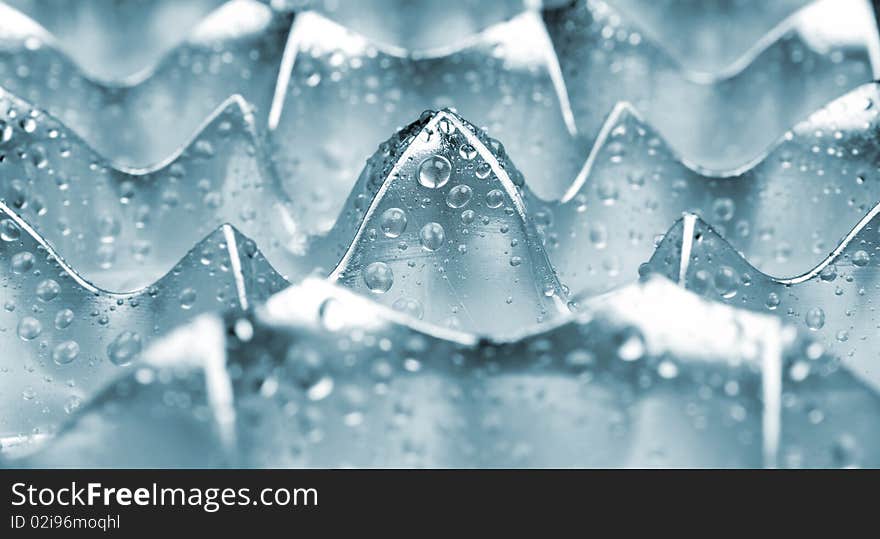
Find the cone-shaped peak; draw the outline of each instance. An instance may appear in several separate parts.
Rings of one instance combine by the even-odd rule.
[[[564,304],[563,293],[528,214],[520,189],[523,179],[500,144],[450,110],[424,113],[421,118],[386,141],[369,161],[348,200],[344,212],[327,239],[334,256],[342,258],[332,276],[346,285],[428,321],[476,332],[502,331],[548,318]]]

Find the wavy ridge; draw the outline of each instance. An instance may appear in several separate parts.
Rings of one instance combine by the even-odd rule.
[[[551,32],[535,13],[527,12],[509,21],[494,25],[458,46],[429,51],[409,51],[378,45],[350,32],[339,32],[339,26],[320,15],[306,12],[293,19],[293,29],[288,33],[292,14],[272,11],[257,2],[237,0],[221,7],[212,18],[222,21],[242,18],[256,22],[229,36],[218,36],[221,24],[206,21],[192,39],[153,69],[148,70],[131,86],[112,88],[75,76],[76,67],[63,68],[71,73],[67,78],[85,80],[64,94],[70,99],[62,104],[54,101],[60,92],[44,93],[41,88],[57,86],[60,80],[36,81],[33,75],[44,70],[36,69],[26,81],[8,78],[2,82],[13,91],[41,104],[85,135],[104,154],[131,163],[153,162],[170,153],[181,141],[171,137],[148,137],[149,129],[133,111],[163,109],[161,114],[151,114],[149,121],[155,122],[155,117],[175,118],[177,124],[194,126],[209,111],[203,106],[214,106],[230,94],[241,93],[264,114],[269,113],[269,126],[273,130],[279,125],[303,123],[301,119],[281,120],[281,94],[309,93],[312,85],[328,87],[333,71],[342,77],[334,82],[343,94],[362,93],[362,84],[374,84],[374,78],[367,77],[358,84],[345,73],[349,65],[358,64],[352,71],[359,73],[371,71],[372,59],[329,46],[327,35],[334,35],[334,42],[360,43],[354,49],[375,52],[395,64],[416,87],[398,89],[403,99],[394,112],[380,111],[379,115],[361,110],[349,118],[349,126],[368,131],[372,124],[356,120],[357,116],[367,116],[383,131],[404,123],[428,105],[440,108],[454,104],[462,112],[482,124],[545,126],[545,140],[529,139],[522,144],[524,149],[539,143],[551,147],[583,147],[578,142],[564,140],[577,130],[591,139],[614,102],[596,103],[594,89],[585,97],[581,77],[595,67],[606,74],[611,68],[587,65],[575,75],[574,66],[581,66],[574,48],[559,49],[565,38],[555,34],[563,31],[551,25]],[[843,45],[840,36],[828,35],[817,22],[824,19],[830,0],[821,0],[793,17],[794,22],[782,24],[776,33],[794,32],[812,36],[813,41],[798,44],[815,56],[812,60],[792,63],[783,56],[789,71],[803,70],[801,64],[816,65],[797,78],[817,77],[817,83],[803,85],[804,99],[796,98],[792,88],[780,89],[743,80],[740,89],[752,89],[762,95],[775,92],[785,95],[784,117],[773,121],[773,125],[753,126],[744,141],[775,136],[798,118],[847,89],[871,79],[871,58],[877,55],[869,49],[876,40],[876,28],[861,29],[854,45],[848,41]],[[479,97],[467,94],[453,95],[454,103],[444,102],[447,90],[420,83],[419,67],[468,56],[468,49],[481,49],[484,64],[496,57],[504,63],[507,71],[520,71],[518,86],[536,85],[530,96],[506,96],[521,100],[537,96],[543,110],[524,119],[508,118],[517,107],[506,106],[504,111],[473,100]],[[764,147],[759,145],[740,152],[724,165],[714,153],[719,148],[701,149],[693,145],[700,141],[710,141],[714,138],[688,124],[683,127],[675,124],[674,118],[704,118],[715,110],[711,97],[684,100],[700,112],[683,114],[679,106],[655,100],[648,103],[637,93],[645,86],[642,81],[670,70],[682,81],[688,81],[678,66],[655,67],[648,75],[642,74],[638,83],[619,84],[618,96],[637,103],[674,143],[691,158],[702,163],[727,168],[759,153]],[[215,81],[203,87],[197,82],[188,82],[184,93],[173,82],[160,82],[168,71],[168,80],[190,77],[193,70],[201,71],[215,59],[199,47],[213,38],[232,54],[231,61],[205,71]],[[291,79],[290,69],[297,69],[298,49],[304,46],[321,53],[308,59],[301,82],[284,91]],[[543,166],[548,178],[557,178],[554,160],[536,158],[535,165],[523,158],[521,165],[533,178]],[[511,74],[477,71],[477,80],[465,81],[459,86],[475,85],[481,78],[488,89]],[[118,119],[132,117],[124,137],[108,137],[109,121],[118,128]],[[847,0],[846,9],[835,3],[835,12],[860,13],[867,8],[862,0]],[[83,114],[78,103],[90,103],[97,110],[109,110],[114,118],[106,120],[107,114]],[[414,109],[407,104],[407,91],[419,92],[421,100]],[[604,39],[590,26],[584,32],[583,40]],[[176,105],[170,95],[186,95],[187,108]],[[826,59],[833,52],[843,54],[844,60],[838,65]],[[546,10],[543,18],[551,22],[560,18],[555,10]],[[315,98],[319,109],[335,92],[328,90],[322,98]],[[825,82],[842,77],[849,81],[841,88]],[[597,9],[592,2],[571,9],[577,12]],[[29,50],[22,46],[22,54],[39,57],[42,49]],[[370,151],[351,151],[352,159],[363,159]],[[259,61],[248,61],[253,49],[258,50]],[[284,141],[297,134],[282,128]],[[287,146],[281,141],[283,150],[297,152],[297,145]],[[321,72],[327,72],[322,83],[312,83]],[[521,67],[537,68],[538,74],[528,74]],[[380,132],[362,139],[375,140],[382,138]],[[739,126],[733,126],[725,132],[747,131]],[[751,106],[753,99],[749,98],[736,106]],[[334,138],[320,137],[325,148]],[[570,171],[558,165],[563,178]],[[718,111],[719,120],[732,115]],[[637,55],[648,45],[642,44],[633,54]],[[448,77],[455,76],[456,70],[449,67]],[[431,96],[436,102],[426,103],[425,96]],[[555,160],[566,160],[564,151]],[[284,162],[286,152],[277,152]],[[656,116],[655,111],[662,111],[666,116]],[[297,115],[304,115],[307,111],[296,110]],[[28,65],[41,65],[37,60]],[[524,128],[514,132],[530,132]],[[525,150],[516,154],[529,155]],[[749,93],[737,90],[737,95]],[[590,76],[590,80],[603,78]]]
[[[285,273],[290,270],[287,260],[299,232],[279,225],[290,222],[289,201],[268,164],[269,159],[251,107],[239,96],[232,96],[211,113],[187,145],[162,162],[148,168],[129,168],[110,163],[60,122],[47,114],[36,113],[30,104],[6,93],[0,93],[5,112],[5,142],[0,145],[0,170],[4,176],[0,186],[0,198],[15,209],[85,276],[107,288],[142,286],[158,278],[202,237],[225,222],[231,222],[251,237],[259,238]]]
[[[765,385],[772,391],[787,342],[776,348],[767,345],[778,338],[778,321],[712,304],[658,279],[645,285],[637,285],[591,305],[590,316],[576,314],[557,326],[536,328],[509,341],[484,340],[470,334],[430,328],[359,295],[325,281],[311,280],[285,290],[248,318],[247,331],[208,332],[226,336],[226,343],[217,343],[228,365],[242,374],[233,382],[233,411],[247,414],[251,421],[234,421],[238,443],[224,445],[201,427],[186,445],[215,447],[208,458],[252,466],[291,465],[319,466],[343,455],[354,464],[363,465],[350,443],[351,429],[334,417],[345,392],[332,387],[357,387],[373,377],[377,361],[391,369],[384,379],[394,379],[395,394],[410,400],[422,423],[439,424],[462,418],[453,432],[437,439],[418,436],[440,460],[426,462],[433,466],[494,461],[509,462],[510,452],[465,455],[443,441],[452,438],[476,441],[485,429],[469,420],[496,408],[465,390],[462,401],[439,398],[454,386],[469,388],[477,372],[480,385],[506,401],[516,395],[525,375],[543,389],[548,406],[597,410],[601,416],[643,400],[684,398],[701,385],[684,371],[673,381],[654,373],[655,385],[636,390],[635,371],[647,377],[662,358],[741,378],[744,390],[731,402],[756,403]],[[161,381],[161,367],[148,385],[124,379],[93,400],[37,459],[65,462],[88,459],[92,443],[111,442],[102,433],[123,428],[137,438],[152,436],[152,422],[134,419],[143,414],[167,418],[173,424],[190,421],[187,410],[172,411],[155,396],[174,388]],[[579,421],[562,430],[537,419],[543,408],[526,399],[507,407],[497,421],[503,437],[514,432],[540,442],[530,463],[557,461],[584,465],[584,454],[593,464],[637,465],[645,456],[624,450],[630,439],[656,435],[649,419],[636,420],[622,441],[597,432],[606,428],[604,422]],[[666,323],[646,325],[642,334],[632,328],[647,318],[669,322],[662,312],[647,313],[641,306],[662,300],[684,301],[682,328],[689,321],[699,327],[739,324],[744,331],[739,337],[767,350],[765,355],[734,365],[738,348],[707,337],[704,347],[687,347],[673,337],[682,327]],[[734,442],[724,457],[748,465],[772,465],[778,452],[780,411],[769,398],[748,422],[748,429],[763,442],[748,449]],[[313,407],[331,415],[319,424],[324,435],[305,450],[305,462],[290,461],[273,448],[287,443],[307,433],[291,432],[289,422],[276,409],[276,394],[288,401]],[[369,434],[363,443],[380,450],[374,465],[400,457],[397,437],[413,433],[404,425],[401,432],[384,432],[385,442]],[[360,361],[348,365],[336,352],[342,331],[364,335],[345,354],[357,353]],[[367,424],[384,422],[389,411],[368,399],[359,410]],[[276,359],[283,357],[292,367],[312,360],[316,368],[291,376],[276,369]],[[98,453],[121,465],[152,457],[101,449]],[[708,437],[723,435],[734,441],[738,427],[689,438],[694,447],[704,448]],[[642,355],[621,362],[621,343],[637,338]],[[185,384],[204,387],[203,369],[194,365]],[[591,440],[592,451],[570,450],[567,439]],[[92,441],[85,448],[74,445],[87,422]],[[412,343],[410,348],[379,349],[369,342]],[[679,447],[672,458],[694,458],[695,451]],[[591,377],[587,393],[571,374]],[[630,399],[599,398],[634,391]],[[669,414],[665,420],[682,422],[681,414]],[[261,439],[259,448],[246,441]],[[226,323],[242,327],[241,319]],[[546,342],[555,343],[552,351],[546,350]],[[120,391],[133,397],[119,400]],[[216,447],[224,447],[223,455],[217,456]],[[179,358],[186,347],[177,345]],[[668,434],[655,440],[670,441]]]
[[[532,210],[548,214],[541,228],[548,239],[548,251],[562,278],[573,290],[600,293],[624,282],[653,251],[654,242],[683,211],[696,213],[717,227],[722,227],[730,241],[765,270],[794,273],[816,264],[826,250],[848,231],[847,219],[840,219],[841,211],[851,212],[855,222],[880,200],[880,185],[877,171],[880,155],[872,141],[880,130],[876,104],[880,98],[878,85],[871,82],[834,101],[791,129],[762,159],[732,173],[716,174],[683,161],[630,105],[619,105],[607,119],[600,137],[583,166],[580,175],[558,203],[532,196]],[[807,235],[812,242],[800,240]]]
[[[166,54],[159,63],[120,83],[109,84],[92,79],[51,43],[43,43],[44,33],[28,36],[15,34],[23,28],[0,29],[13,37],[1,51],[0,86],[38,104],[73,128],[103,154],[117,162],[138,166],[159,161],[176,151],[210,112],[231,95],[240,94],[261,111],[267,109],[292,14],[274,12],[264,4],[249,0],[234,0],[225,4],[193,31],[186,41]],[[16,21],[20,16],[3,20]]]
[[[117,375],[122,367],[132,362],[153,339],[200,313],[230,309],[234,312],[244,312],[287,284],[260,254],[255,244],[230,225],[223,225],[198,243],[163,277],[148,287],[128,292],[113,292],[98,288],[78,274],[43,238],[9,207],[0,202],[0,259],[5,261],[0,274],[4,310],[0,315],[0,340],[9,360],[3,366],[6,387],[15,387],[17,391],[4,391],[1,400],[6,413],[0,421],[0,433],[11,435],[26,432],[52,432],[67,413],[76,408],[84,397]]]
[[[824,0],[808,6],[780,25],[729,70],[710,76],[689,74],[662,47],[647,41],[618,14],[600,2],[584,1],[544,11],[544,20],[553,39],[579,130],[586,133],[598,133],[605,114],[620,100],[635,103],[675,146],[691,160],[716,169],[734,168],[758,155],[790,125],[831,99],[878,76],[880,39],[870,5],[862,0],[841,3]],[[829,21],[844,14],[859,29],[842,36]],[[786,73],[786,77],[761,77],[763,72]],[[784,81],[810,79],[804,87]],[[837,64],[831,56],[847,59]]]
[[[852,206],[854,212],[865,211],[880,198],[876,165],[880,156],[869,142],[878,130],[876,103],[880,97],[877,84],[870,83],[833,102],[787,133],[764,159],[732,176],[712,176],[680,159],[630,106],[621,105],[610,115],[579,176],[561,201],[544,200],[535,194],[517,170],[514,189],[502,188],[499,208],[513,208],[518,220],[505,221],[507,228],[526,227],[521,245],[542,243],[565,286],[579,295],[601,293],[632,280],[639,265],[651,256],[654,241],[682,211],[696,211],[714,223],[736,229],[735,245],[750,256],[762,258],[769,267],[802,268],[817,259],[815,252],[843,235],[845,221],[834,217],[840,207]],[[77,268],[113,282],[113,274],[93,266],[104,264],[105,243],[96,235],[85,249],[80,238],[64,234],[64,229],[117,228],[115,244],[138,248],[137,206],[117,196],[122,187],[132,183],[132,200],[146,199],[171,217],[162,220],[177,230],[181,220],[199,219],[189,235],[143,226],[158,251],[148,257],[155,268],[170,266],[209,227],[228,220],[265,244],[268,257],[293,281],[316,271],[329,273],[350,250],[375,251],[370,256],[406,260],[395,240],[378,251],[367,233],[381,229],[380,214],[372,214],[369,224],[359,206],[376,203],[377,187],[385,183],[395,165],[407,169],[405,176],[416,178],[415,164],[390,151],[425,125],[403,130],[379,148],[353,187],[348,183],[349,199],[335,216],[336,225],[327,232],[316,231],[302,204],[310,201],[305,193],[287,194],[290,188],[264,166],[266,151],[252,114],[241,98],[233,97],[210,118],[185,151],[153,169],[115,169],[102,163],[98,170],[108,169],[112,189],[104,190],[73,181],[58,182],[59,171],[88,178],[101,159],[50,118],[38,118],[43,127],[33,135],[16,125],[12,141],[27,141],[26,151],[11,155],[4,164],[12,176],[25,178],[42,199],[27,206],[22,184],[8,183],[4,199],[21,207],[31,222],[74,261]],[[450,139],[448,159],[466,164],[443,190],[419,192],[416,180],[404,192],[431,200],[431,211],[447,210],[447,190],[461,183],[472,193],[483,185],[456,149],[465,142]],[[55,219],[76,192],[82,201],[107,200],[101,205],[122,211],[108,221],[67,223],[59,229]],[[475,156],[484,149],[502,146],[452,112],[435,113],[434,133],[442,119],[469,140]],[[497,169],[516,171],[506,154],[491,150],[487,174],[498,177]],[[222,181],[206,187],[175,179],[185,173],[192,177],[220,177]],[[123,258],[114,263],[123,278],[141,261]],[[192,213],[191,200],[202,200],[213,220]],[[815,245],[794,241],[805,230],[813,230]],[[538,282],[554,282],[553,272],[537,268]],[[27,118],[30,105],[17,101],[16,117]],[[796,198],[784,203],[774,193],[799,193]],[[56,158],[71,141],[74,148],[69,157]],[[412,208],[418,197],[398,202],[398,206]],[[412,238],[415,253],[423,252],[416,238]],[[790,213],[807,205],[816,211]],[[251,213],[253,208],[272,208],[271,212]],[[167,185],[175,186],[175,196],[166,195]],[[426,219],[445,223],[449,216]],[[61,135],[38,137],[53,131]],[[370,240],[356,245],[357,238]]]
[[[694,216],[678,221],[660,244],[642,273],[676,274],[675,278],[682,286],[708,297],[737,307],[776,315],[784,320],[806,327],[829,352],[840,358],[843,364],[876,390],[880,388],[880,363],[877,355],[876,328],[879,322],[872,300],[878,287],[880,256],[877,231],[880,226],[880,204],[878,204],[847,234],[825,259],[808,271],[789,278],[772,277],[757,270],[707,223]],[[684,240],[689,240],[690,248],[683,248]],[[692,224],[685,228],[688,219]]]

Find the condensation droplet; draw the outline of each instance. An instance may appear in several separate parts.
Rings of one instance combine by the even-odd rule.
[[[430,251],[435,251],[441,247],[445,240],[445,230],[439,223],[431,222],[422,227],[419,233],[420,240],[422,247]]]
[[[419,183],[425,187],[430,188],[439,188],[446,184],[450,178],[452,166],[449,160],[442,156],[438,155],[434,155],[422,161],[418,170],[418,175]]]
[[[368,288],[373,292],[379,294],[385,293],[392,287],[394,279],[392,270],[385,262],[373,262],[366,267],[363,273],[363,279]]]

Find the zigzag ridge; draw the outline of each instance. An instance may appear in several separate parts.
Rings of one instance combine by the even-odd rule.
[[[880,198],[876,177],[878,155],[867,142],[877,130],[878,86],[870,83],[835,101],[786,134],[763,159],[731,176],[712,176],[680,159],[629,105],[619,105],[609,117],[579,176],[560,201],[541,199],[509,160],[507,152],[490,150],[487,165],[494,179],[499,166],[515,172],[516,191],[507,194],[521,202],[501,202],[499,207],[521,208],[518,221],[538,230],[523,237],[523,244],[543,243],[563,285],[576,294],[598,294],[627,282],[653,251],[652,240],[684,211],[696,211],[715,224],[735,228],[734,245],[770,268],[798,269],[814,263],[816,250],[833,243],[845,232],[846,220],[837,218],[838,209],[848,206],[861,215]],[[262,243],[271,261],[292,281],[317,271],[330,272],[354,244],[356,228],[379,230],[379,214],[368,224],[358,206],[371,202],[395,165],[388,152],[426,122],[396,133],[367,164],[358,183],[344,187],[350,197],[334,215],[336,225],[328,230],[316,219],[312,199],[290,177],[282,181],[265,164],[265,150],[252,114],[241,98],[233,97],[217,110],[185,150],[151,170],[114,169],[49,117],[37,116],[39,128],[31,134],[16,123],[10,139],[24,149],[6,157],[7,177],[26,178],[26,183],[6,182],[4,199],[15,207],[83,272],[111,285],[125,282],[135,266],[148,283],[212,227],[228,220]],[[473,176],[474,161],[466,165],[443,190],[424,190],[436,209],[446,208],[446,189],[463,182],[472,191],[490,185]],[[475,147],[504,148],[456,114],[449,111],[426,116],[442,116]],[[77,214],[65,217],[71,199],[95,206],[98,199],[110,215],[97,215],[95,223],[75,221]],[[144,239],[150,239],[155,253],[146,256],[153,273],[145,272],[142,261],[113,253],[143,252]],[[64,230],[108,228],[117,248],[111,249],[100,235],[68,235]],[[142,223],[142,207],[159,208],[166,217],[154,224]],[[110,185],[75,180],[92,176],[96,168],[107,173]],[[777,193],[800,193],[798,200],[768,204],[768,198]],[[457,136],[449,139],[447,159],[460,162]],[[182,175],[221,179],[195,185],[175,179]],[[15,101],[16,118],[28,119],[29,104]],[[812,230],[814,245],[797,241],[804,230]],[[196,218],[192,231],[180,234],[180,223]],[[799,209],[808,204],[826,211],[793,212],[795,203]],[[28,188],[41,194],[37,201],[27,199]],[[193,213],[199,199],[207,207]],[[254,208],[271,208],[271,212],[254,212]],[[556,278],[540,277],[538,282],[551,282]],[[319,263],[305,262],[305,253]],[[417,237],[413,252],[421,252]]]
[[[181,141],[172,136],[146,138],[151,129],[155,131],[156,118],[174,118],[180,132],[189,132],[209,110],[227,96],[234,93],[241,93],[263,114],[269,114],[268,124],[272,130],[280,129],[282,133],[275,141],[283,145],[292,137],[305,137],[305,133],[291,130],[306,121],[299,117],[285,119],[279,112],[282,108],[278,101],[284,99],[284,95],[310,91],[317,84],[323,89],[332,82],[340,86],[345,96],[356,90],[360,93],[360,85],[345,89],[345,84],[351,84],[345,71],[355,64],[362,67],[351,68],[353,72],[368,72],[375,58],[349,55],[349,51],[328,46],[327,34],[347,42],[360,41],[359,50],[366,49],[387,61],[397,58],[407,78],[419,72],[420,67],[446,59],[467,56],[469,50],[482,56],[483,63],[494,54],[516,73],[499,74],[476,71],[476,80],[471,80],[470,85],[479,84],[492,88],[498,77],[517,77],[520,83],[531,79],[536,86],[532,96],[507,96],[518,100],[537,96],[546,110],[537,115],[534,111],[528,118],[507,118],[511,111],[486,106],[478,97],[465,94],[450,96],[460,102],[453,103],[461,112],[476,120],[478,124],[518,124],[523,129],[508,129],[515,132],[527,133],[525,126],[534,126],[537,119],[556,140],[544,140],[543,144],[579,147],[578,141],[564,141],[577,128],[588,144],[598,129],[606,111],[611,109],[615,102],[595,103],[595,90],[589,90],[590,86],[580,83],[592,67],[577,60],[577,50],[554,50],[553,41],[560,42],[561,37],[552,31],[548,33],[545,23],[533,12],[527,12],[509,21],[496,24],[456,47],[448,47],[434,51],[406,51],[369,42],[353,33],[341,30],[339,26],[320,15],[306,12],[296,17],[310,21],[308,25],[298,24],[294,18],[292,31],[287,32],[291,15],[287,13],[267,12],[268,8],[254,1],[238,0],[219,8],[226,11],[259,12],[259,16],[252,16],[260,22],[241,35],[234,36],[227,45],[232,54],[230,63],[220,62],[209,52],[188,51],[189,45],[179,48],[179,53],[171,52],[161,64],[176,74],[171,78],[189,77],[192,70],[205,71],[205,65],[219,65],[215,71],[213,67],[205,72],[216,79],[216,85],[187,84],[187,98],[176,103],[168,98],[175,83],[162,83],[160,73],[164,67],[148,70],[129,86],[110,88],[71,73],[46,81],[37,81],[34,77],[42,69],[34,69],[29,78],[20,81],[15,77],[8,77],[3,81],[5,86],[16,93],[39,103],[77,129],[104,154],[118,160],[141,164],[158,160],[171,152]],[[873,35],[860,35],[872,30],[860,31],[858,39],[861,44],[854,48],[847,42],[847,51],[840,65],[828,62],[826,56],[839,49],[839,36],[821,43],[825,48],[818,52],[815,44],[802,44],[804,49],[815,56],[812,60],[792,64],[792,69],[799,69],[800,63],[807,63],[813,66],[804,76],[813,76],[822,69],[827,69],[818,82],[802,85],[810,95],[804,94],[804,99],[796,98],[792,88],[784,88],[786,117],[772,120],[764,115],[758,115],[759,123],[752,119],[751,132],[745,135],[729,135],[743,131],[739,125],[734,125],[731,111],[718,111],[716,107],[698,105],[711,97],[695,95],[687,101],[693,109],[685,114],[673,103],[646,101],[641,93],[645,84],[618,84],[618,97],[635,102],[680,150],[694,160],[718,168],[728,168],[751,158],[758,153],[776,136],[797,118],[859,83],[868,81],[875,70],[870,64],[877,55],[870,50],[872,42],[869,38],[876,37],[876,27]],[[425,92],[439,100],[449,92],[420,83],[417,76],[414,81],[417,87],[399,89],[404,100],[395,111],[380,114],[378,118],[372,113],[367,114],[375,126],[386,131],[403,123],[426,106]],[[815,33],[830,0],[823,0],[793,17],[797,24],[790,22],[781,25],[782,29],[798,28],[798,36],[810,30]],[[742,139],[731,146],[729,139],[723,146],[715,135],[698,130],[699,125],[683,124],[716,113],[721,121],[712,123],[716,125],[729,125],[721,135],[738,137]],[[72,85],[72,91],[64,92],[43,93],[42,87],[52,88],[65,78],[82,79],[84,83]],[[294,60],[299,56],[298,49],[306,44],[317,56],[309,60],[304,73]],[[112,125],[118,131],[120,118],[129,118],[122,136],[109,137],[106,133]],[[741,143],[745,145],[728,158],[717,153],[718,148],[732,146]],[[523,163],[523,167],[531,176],[542,164],[545,168],[554,161],[547,159],[537,161],[533,172],[531,163]],[[752,88],[763,95],[764,91],[777,92],[778,88],[765,87],[745,81],[741,88]],[[357,116],[365,113],[363,106],[358,113],[357,105],[347,121],[349,130],[360,121]],[[406,92],[421,93],[416,111],[406,101]],[[370,151],[356,151],[354,147],[343,159],[363,159]],[[105,111],[101,114],[82,113],[80,103],[89,103],[92,108]],[[863,0],[847,0],[849,6],[856,10],[865,8]],[[552,22],[558,19],[558,10],[546,10],[545,19]],[[252,42],[252,48],[260,51],[256,62],[251,60],[247,44]],[[21,46],[20,53],[37,57],[43,49],[29,50]],[[150,122],[149,128],[138,116],[145,110],[153,110],[149,119],[143,118],[144,122]],[[583,40],[605,39],[584,30]],[[571,8],[578,13],[594,8],[593,4]],[[663,67],[652,67],[652,77],[666,72]],[[366,136],[361,132],[361,139],[372,140],[380,138],[381,134]],[[522,66],[539,70],[538,74],[527,74]],[[53,101],[62,93],[68,101],[61,103]],[[841,86],[835,86],[830,81],[849,80]],[[342,81],[329,80],[334,70]],[[627,54],[641,54],[644,45]],[[430,103],[439,109],[451,103]],[[531,139],[522,144],[524,148],[537,142]],[[687,76],[675,74],[687,86]],[[319,138],[326,147],[331,138]],[[751,106],[748,99],[736,106]],[[28,66],[41,65],[35,60],[28,62]],[[316,79],[323,70],[329,76]],[[500,102],[504,96],[503,92],[494,99]],[[288,158],[284,152],[277,152],[282,159]],[[297,151],[296,145],[282,149]],[[174,88],[174,95],[182,95],[178,88]],[[455,69],[450,68],[449,76],[455,76]],[[297,75],[291,76],[290,70],[298,70]],[[371,125],[367,123],[360,127],[367,130]],[[608,66],[598,67],[603,74]],[[590,80],[602,80],[590,74]],[[157,131],[170,131],[170,126]],[[174,65],[174,58],[183,68]],[[676,73],[680,71],[676,66],[671,70]],[[585,88],[592,95],[584,95]],[[340,38],[340,32],[349,36]],[[287,83],[296,83],[290,89]],[[789,62],[786,55],[781,61]],[[54,74],[57,70],[45,70]],[[362,82],[372,84],[370,79]],[[334,106],[345,105],[344,101]],[[292,103],[287,108],[299,105]],[[283,43],[287,34],[287,45]],[[776,103],[782,100],[770,99]],[[301,97],[292,101],[302,101]],[[646,78],[644,73],[639,77]]]
[[[878,349],[876,328],[880,322],[874,302],[878,288],[877,269],[880,264],[880,240],[876,239],[880,225],[880,203],[867,213],[822,261],[810,270],[789,278],[773,277],[757,270],[709,225],[694,215],[687,215],[673,226],[643,269],[642,273],[659,273],[670,277],[688,289],[708,297],[737,307],[776,315],[787,322],[794,323],[809,330],[825,348],[874,389],[880,391],[880,358],[877,354]]]
[[[120,369],[131,363],[153,339],[200,313],[222,310],[244,312],[287,285],[257,250],[256,245],[230,225],[223,225],[195,245],[172,269],[150,286],[127,292],[116,292],[99,289],[78,274],[43,238],[9,207],[0,202],[0,259],[5,261],[0,276],[4,309],[0,315],[5,390],[0,397],[5,412],[0,420],[0,432],[6,435],[28,432],[52,433],[65,414],[78,406],[82,398],[118,374]]]

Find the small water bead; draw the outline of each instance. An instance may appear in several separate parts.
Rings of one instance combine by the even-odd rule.
[[[100,238],[102,242],[112,242],[120,232],[121,227],[120,222],[113,217],[108,215],[103,215],[98,222],[98,230]]]
[[[42,301],[47,302],[57,297],[61,290],[60,285],[55,281],[51,279],[46,279],[39,283],[36,289],[36,296]]]
[[[732,298],[736,295],[738,286],[738,279],[735,272],[732,268],[725,266],[718,269],[714,277],[714,285],[719,294],[726,299]]]
[[[0,223],[0,237],[3,241],[10,242],[18,240],[20,238],[21,232],[17,224],[12,219],[3,219]]]
[[[78,355],[80,349],[78,343],[75,341],[64,341],[56,346],[53,350],[52,354],[52,358],[55,363],[59,365],[65,365],[74,361]]]
[[[64,409],[66,414],[71,414],[77,411],[81,407],[82,403],[81,399],[76,396],[70,396],[66,401],[64,405]]]
[[[124,366],[130,364],[140,353],[142,349],[142,341],[139,334],[131,331],[123,331],[108,345],[107,350],[108,357],[112,363],[118,366]]]
[[[189,309],[193,306],[196,301],[197,297],[196,291],[192,288],[185,288],[178,296],[181,308],[185,309]]]
[[[380,219],[380,227],[383,233],[386,237],[393,238],[399,237],[405,230],[407,225],[407,219],[405,211],[399,208],[391,208],[384,211]]]
[[[430,188],[439,188],[445,185],[448,181],[450,177],[452,168],[449,160],[442,156],[438,155],[434,155],[424,160],[419,166],[418,173],[419,183],[425,187]]]
[[[589,236],[590,241],[596,249],[603,249],[607,246],[608,234],[606,227],[600,223],[594,223],[590,229]]]
[[[394,279],[392,270],[385,262],[375,262],[368,265],[363,272],[363,278],[365,283],[370,290],[377,294],[382,294],[386,292],[392,287]]]
[[[445,230],[439,223],[431,222],[422,227],[419,233],[420,240],[422,247],[430,251],[435,251],[441,247],[445,240]]]
[[[13,179],[9,184],[6,200],[6,203],[17,209],[23,209],[27,204],[29,196],[28,187],[24,182],[18,179]]]
[[[438,123],[438,129],[442,134],[446,135],[450,135],[454,131],[454,127],[451,121],[443,117]]]
[[[824,326],[825,320],[825,314],[822,309],[817,307],[809,310],[806,314],[805,318],[805,322],[808,328],[815,331],[820,329]]]
[[[488,178],[492,172],[492,169],[489,163],[483,162],[477,166],[475,172],[475,176],[479,179],[484,180]]]
[[[496,208],[500,207],[503,203],[504,197],[503,192],[497,189],[493,189],[486,194],[486,205],[490,208]]]
[[[477,155],[477,151],[472,145],[468,144],[463,144],[459,150],[459,154],[463,159],[470,160],[474,159]]]
[[[640,359],[645,353],[645,345],[642,335],[636,330],[628,330],[623,333],[621,345],[618,348],[618,357],[624,361],[630,362]]]
[[[605,205],[612,205],[617,201],[619,194],[616,184],[609,180],[603,180],[597,187],[597,192],[600,199]]]
[[[770,310],[774,310],[780,305],[780,300],[778,296],[775,292],[771,292],[768,296],[765,305]]]
[[[408,315],[421,320],[423,316],[423,306],[418,300],[411,298],[405,298],[401,297],[392,304],[392,308],[400,312],[406,313]]]
[[[862,267],[866,266],[870,261],[870,256],[865,250],[859,250],[854,253],[852,257],[852,261],[855,266]]]
[[[450,208],[461,208],[467,205],[470,201],[472,197],[472,189],[466,185],[461,184],[453,187],[447,195],[446,202]]]
[[[73,311],[69,309],[62,309],[56,314],[54,324],[57,329],[64,329],[70,326],[73,321],[75,316]]]
[[[512,267],[516,267],[520,265],[522,262],[522,258],[519,256],[512,256],[509,261],[509,262]]]
[[[42,325],[38,320],[32,317],[26,316],[20,320],[17,326],[17,334],[22,340],[29,341],[34,339],[39,336],[42,331]]]
[[[37,122],[31,117],[26,118],[21,120],[20,125],[23,130],[27,133],[32,133],[36,130],[37,126]]]
[[[328,376],[322,377],[305,392],[309,400],[316,401],[322,400],[330,395],[334,388],[334,379]]]
[[[728,221],[732,219],[735,209],[735,205],[732,199],[728,198],[718,198],[713,204],[713,213],[717,219],[724,221]]]
[[[476,215],[473,210],[464,210],[461,215],[461,222],[466,225],[471,224],[475,219]]]
[[[35,258],[33,254],[27,251],[23,251],[13,255],[11,262],[12,269],[14,273],[21,274],[25,273],[31,270],[35,263]]]
[[[820,279],[827,282],[831,282],[835,280],[837,276],[837,269],[834,264],[830,264],[822,269],[820,273]]]
[[[4,144],[8,142],[12,139],[13,133],[13,126],[6,122],[0,119],[0,144]]]

